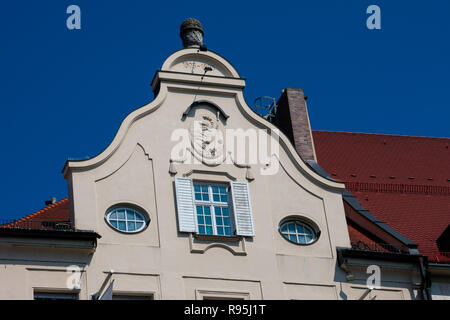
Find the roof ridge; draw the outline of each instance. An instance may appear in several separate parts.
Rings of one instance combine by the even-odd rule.
[[[55,208],[65,203],[69,200],[68,197],[66,197],[52,204],[48,205],[48,206],[30,214],[24,217],[19,219],[18,221],[26,221],[31,219],[29,218],[35,217],[47,211]]]
[[[313,132],[326,133],[333,133],[354,134],[368,135],[377,136],[391,136],[395,137],[414,138],[437,139],[444,140],[449,140],[450,142],[450,137],[433,137],[421,136],[405,135],[397,134],[379,133],[375,133],[355,132],[338,131],[326,130],[312,130]]]

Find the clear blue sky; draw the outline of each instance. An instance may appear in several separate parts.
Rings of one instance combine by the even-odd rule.
[[[128,113],[154,99],[149,82],[169,54],[181,48],[179,26],[186,17],[195,17],[201,21],[205,30],[205,44],[231,61],[247,81],[246,98],[250,105],[257,96],[266,95],[278,98],[284,87],[301,87],[309,97],[309,109],[313,129],[426,136],[449,137],[450,43],[450,0],[418,1],[411,0],[279,1],[161,1],[113,0],[30,1],[3,2],[0,11],[0,84],[2,119],[0,130],[2,144],[0,198],[2,204],[0,218],[21,217],[43,207],[44,201],[55,195],[59,200],[67,195],[67,184],[60,172],[67,158],[82,158],[96,155],[111,142],[121,122]],[[69,31],[66,27],[66,8],[72,4],[80,5],[82,14],[82,30]],[[366,7],[376,3],[381,9],[381,30],[367,30],[366,25]]]

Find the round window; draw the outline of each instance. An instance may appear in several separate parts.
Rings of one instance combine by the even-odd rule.
[[[300,220],[296,219],[292,219],[284,221],[280,224],[280,232],[285,239],[296,244],[303,245],[307,245],[312,243],[316,241],[318,237],[319,233],[313,228],[308,224]]]
[[[130,208],[126,207],[116,207],[107,212],[106,216],[106,220],[111,227],[119,231],[129,233],[136,233],[141,231],[147,226],[148,222],[144,215],[135,209]]]

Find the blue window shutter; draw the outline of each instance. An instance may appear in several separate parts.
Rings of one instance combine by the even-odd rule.
[[[254,226],[251,206],[250,199],[249,187],[248,183],[244,182],[231,182],[231,190],[233,205],[233,211],[235,222],[236,230],[236,234],[242,236],[254,236]]]
[[[197,232],[195,209],[193,191],[193,183],[192,179],[188,178],[175,178],[175,187],[176,193],[177,207],[179,230],[181,232]]]

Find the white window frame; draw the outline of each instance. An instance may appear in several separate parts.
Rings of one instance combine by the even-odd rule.
[[[232,199],[231,185],[227,183],[216,183],[200,181],[193,180],[192,189],[194,201],[194,206],[195,222],[196,226],[197,234],[207,236],[212,236],[212,235],[222,237],[234,237],[236,230],[234,222]],[[211,235],[205,233],[200,233],[198,224],[197,205],[210,207],[211,217],[212,222],[213,234]],[[217,232],[216,217],[214,207],[228,208],[230,223],[230,227],[231,235],[219,235]],[[213,193],[212,188],[213,186],[222,187],[226,187],[228,202],[215,202],[213,199]],[[195,186],[204,186],[208,187],[208,191],[209,201],[197,200],[195,198]]]
[[[115,230],[123,233],[130,234],[138,233],[144,230],[147,226],[149,222],[149,221],[145,214],[134,208],[130,207],[122,206],[118,206],[120,207],[114,207],[107,211],[105,218],[109,226]],[[120,210],[124,210],[125,212],[125,219],[119,219],[117,218],[112,220],[119,222],[120,221],[121,221],[125,222],[126,230],[123,230],[119,229],[119,224],[117,224],[117,228],[113,226],[110,220],[110,216],[115,212],[119,211]],[[128,221],[133,222],[136,224],[136,222],[142,222],[143,224],[139,229],[131,230],[133,231],[128,231]],[[131,211],[135,214],[141,215],[140,216],[144,219],[142,220],[128,220],[127,215],[127,211]]]
[[[294,244],[303,246],[312,244],[318,240],[318,232],[309,224],[299,219],[292,218],[294,219],[288,219],[281,222],[279,226],[279,231],[283,238],[288,241]],[[290,232],[288,227],[288,232],[283,232],[282,229],[283,226],[292,223],[296,226],[295,227],[294,233]],[[297,228],[296,227],[297,225],[301,225],[306,230],[310,231],[310,234],[306,233],[301,233],[297,232]],[[304,237],[305,241],[306,240],[306,236],[312,236],[312,241],[303,243],[299,242],[300,237]],[[290,235],[295,235],[297,240],[298,241],[293,241],[290,239]]]

